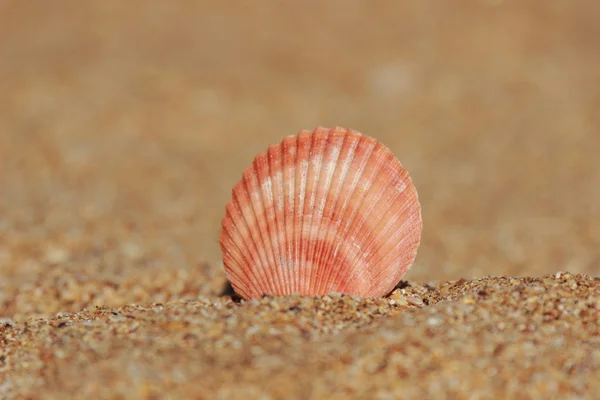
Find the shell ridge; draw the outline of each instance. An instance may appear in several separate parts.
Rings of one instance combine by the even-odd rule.
[[[316,128],[310,136],[310,148],[308,160],[308,164],[306,174],[305,199],[302,218],[303,223],[301,237],[300,262],[300,268],[302,276],[302,294],[309,293],[312,282],[310,280],[310,274],[312,267],[311,262],[308,258],[308,247],[310,244],[310,234],[312,227],[316,189],[320,167],[320,163],[317,158],[318,150],[320,128]]]
[[[304,229],[304,215],[308,167],[310,156],[310,152],[312,144],[312,138],[309,136],[307,131],[301,131],[297,139],[298,152],[297,153],[296,187],[295,200],[298,200],[294,215],[296,223],[295,222],[294,240],[295,258],[294,267],[296,270],[297,278],[296,282],[297,288],[297,292],[302,292],[305,281],[303,274],[301,256],[303,249],[303,244],[302,240]],[[304,144],[307,142],[308,138],[308,147]]]
[[[393,262],[389,262],[375,274],[373,275],[374,279],[380,279],[380,281],[376,284],[371,283],[370,289],[382,296],[388,295],[391,290],[383,290],[387,286],[386,279],[381,279],[382,277],[387,275],[387,280],[390,281],[393,279],[393,283],[389,285],[393,288],[401,281],[402,277],[412,266],[416,257],[417,249],[420,240],[413,239],[407,243],[406,240],[399,240],[392,253],[395,254],[398,252],[398,248],[409,245],[412,246],[405,250],[404,257],[393,259]],[[401,263],[405,267],[397,271],[394,270],[394,269],[397,263]],[[390,269],[395,273],[390,274]],[[390,256],[386,256],[386,258],[390,258]]]
[[[226,208],[226,218],[223,222],[223,233],[219,241],[224,248],[224,239],[229,238],[230,242],[229,251],[237,251],[241,259],[243,263],[240,263],[240,258],[236,260],[238,268],[246,279],[248,287],[244,289],[253,292],[260,292],[255,283],[257,281],[253,268],[244,268],[244,265],[249,266],[256,265],[257,261],[254,258],[257,250],[253,253],[251,247],[243,245],[243,238],[250,235],[246,222],[243,217],[238,201],[237,195],[233,194],[233,198]],[[235,224],[235,219],[242,218],[242,224]],[[227,220],[232,227],[226,226]],[[238,273],[238,279],[242,278]],[[223,239],[223,234],[227,236]],[[255,279],[250,279],[252,275]],[[225,260],[222,260],[226,266]]]
[[[283,150],[282,154],[283,160],[283,180],[286,185],[284,188],[284,218],[286,242],[286,248],[287,272],[290,277],[297,273],[294,263],[294,256],[295,252],[294,245],[295,219],[294,215],[295,205],[295,182],[296,168],[295,168],[297,148],[297,142],[296,137],[292,136],[285,139],[282,143]],[[290,294],[296,290],[295,282],[297,282],[297,275],[295,279],[290,279],[289,286]],[[287,160],[291,161],[289,166]]]
[[[322,294],[323,271],[330,268],[321,257],[321,253],[324,246],[328,245],[326,241],[327,232],[331,222],[324,219],[329,217],[327,214],[331,205],[329,200],[339,161],[346,132],[341,128],[337,127],[330,129],[329,134],[325,148],[330,150],[325,152],[324,160],[325,166],[322,170],[320,180],[324,180],[323,193],[320,199],[318,200],[320,213],[318,220],[318,226],[316,232],[316,239],[311,250],[311,257],[318,266],[315,270],[312,279],[314,283],[314,293]]]
[[[284,263],[284,253],[282,240],[285,241],[285,237],[279,237],[285,234],[281,219],[284,208],[283,187],[282,177],[283,173],[282,168],[282,163],[281,146],[271,146],[267,152],[268,168],[269,166],[268,174],[271,180],[271,191],[273,206],[273,221],[275,225],[273,231],[270,232],[272,243],[278,254],[275,254],[276,262],[280,275],[282,293],[285,293],[289,291],[288,283],[289,279],[287,275],[287,269]]]
[[[265,235],[259,221],[261,217],[260,210],[260,206],[257,202],[257,196],[253,196],[252,193],[259,192],[258,196],[260,196],[260,190],[257,186],[256,177],[256,165],[254,162],[251,172],[244,179],[245,186],[250,196],[250,209],[251,213],[248,214],[253,218],[252,225],[255,229],[255,233],[257,244],[259,243],[263,246],[258,247],[261,261],[261,265],[260,267],[265,275],[266,284],[263,288],[264,293],[274,293],[274,289],[275,289],[272,276],[270,273],[271,266],[268,259],[267,250],[268,241],[265,239]]]
[[[354,197],[357,196],[356,190],[362,178],[371,153],[375,147],[375,142],[371,141],[368,137],[359,137],[352,156],[352,160],[347,172],[353,178],[350,182],[348,191],[339,193],[344,196],[341,207],[341,211],[336,218],[336,225],[334,232],[335,245],[331,247],[327,259],[327,263],[338,267],[330,269],[327,281],[330,287],[337,279],[342,269],[346,270],[346,265],[341,265],[340,260],[346,253],[345,248],[352,245],[346,238],[348,228],[349,228],[353,213],[360,202],[353,202]],[[365,148],[361,157],[357,156],[360,146],[364,146]]]
[[[346,161],[340,162],[348,137],[348,130],[337,127],[332,130],[333,134],[329,137],[333,140],[337,139],[341,141],[330,144],[337,146],[334,158],[330,161],[334,166],[330,171],[326,178],[328,182],[326,192],[324,199],[323,210],[317,233],[318,242],[315,248],[314,259],[318,261],[321,267],[318,271],[316,293],[324,293],[327,289],[326,275],[327,271],[331,270],[331,266],[327,264],[327,259],[323,253],[325,247],[329,248],[332,244],[327,240],[331,237],[332,226],[334,221],[332,215],[335,209],[337,202],[350,162]],[[327,217],[326,225],[324,228],[324,221]],[[338,137],[334,133],[339,133]],[[332,195],[332,189],[334,190]]]
[[[327,287],[331,287],[330,279],[332,278],[333,268],[331,257],[335,247],[335,243],[337,242],[338,232],[342,224],[348,202],[342,201],[341,196],[344,191],[344,180],[354,164],[356,154],[356,150],[360,142],[360,135],[355,135],[353,131],[347,130],[342,147],[344,148],[349,140],[352,140],[351,147],[348,148],[348,153],[347,158],[342,166],[343,170],[341,176],[339,176],[340,183],[338,187],[338,191],[334,200],[333,211],[339,207],[339,202],[342,202],[341,210],[336,213],[332,213],[332,223],[327,232],[326,241],[331,244],[322,256],[326,265],[332,265],[328,270],[322,282],[323,286]],[[353,181],[349,184],[352,187]],[[349,192],[352,193],[354,188]]]
[[[254,277],[252,281],[252,287],[258,292],[260,292],[260,282],[264,279],[256,272],[254,267],[261,264],[258,253],[254,237],[251,232],[249,223],[241,205],[241,201],[239,192],[245,189],[239,184],[233,191],[230,203],[233,210],[235,210],[235,216],[232,221],[236,220],[240,221],[233,228],[242,241],[246,238],[246,247],[250,263],[245,266],[244,270],[250,270],[246,273]],[[235,282],[231,282],[233,286],[238,283]],[[250,282],[246,284],[250,287]],[[234,215],[232,211],[232,218]],[[228,267],[226,264],[226,270]]]
[[[340,216],[340,224],[343,225],[341,235],[338,227],[336,238],[337,237],[345,239],[339,240],[336,244],[330,257],[328,264],[340,266],[335,271],[331,278],[333,282],[339,282],[340,272],[343,270],[347,272],[347,266],[339,265],[340,260],[347,259],[347,255],[349,248],[355,244],[348,236],[349,231],[356,214],[364,200],[365,196],[359,197],[358,201],[352,201],[356,196],[361,196],[357,191],[358,185],[364,178],[364,174],[367,169],[368,163],[373,152],[377,147],[377,142],[371,138],[365,136],[360,139],[356,149],[360,147],[360,142],[364,141],[367,148],[364,155],[359,161],[358,170],[354,179],[351,185],[351,190],[347,194],[347,198],[343,207],[345,210],[342,216]],[[344,287],[340,283],[339,287]]]
[[[361,229],[367,219],[366,214],[371,206],[366,200],[380,197],[380,192],[374,192],[373,187],[376,177],[384,166],[386,158],[381,155],[385,155],[378,143],[376,143],[373,150],[367,160],[367,165],[373,166],[364,180],[364,184],[363,188],[364,193],[361,197],[359,203],[355,208],[349,220],[347,229],[344,234],[348,241],[359,248],[359,253],[355,260],[355,264],[364,265],[362,258],[363,247],[364,245]],[[364,275],[369,271],[365,268],[358,268],[354,265],[351,270],[350,266],[346,268],[347,273],[342,277],[336,276],[339,280],[341,286],[344,287],[350,282],[352,282],[351,278],[355,277],[358,269],[359,277],[354,281],[358,284],[364,281]],[[342,259],[348,259],[347,253],[350,245],[341,250],[343,254]]]
[[[257,157],[255,170],[257,171],[256,177],[259,190],[261,214],[265,223],[265,229],[262,230],[264,243],[267,247],[268,262],[270,272],[273,277],[274,290],[273,294],[280,295],[283,291],[283,286],[282,273],[278,259],[276,237],[276,227],[271,226],[275,221],[275,208],[273,192],[273,181],[270,172],[270,163],[269,158],[268,153],[261,157]]]
[[[371,251],[374,247],[384,248],[386,244],[392,240],[398,232],[399,232],[404,228],[405,224],[403,221],[399,227],[398,226],[397,221],[407,218],[402,209],[399,209],[396,201],[398,197],[390,199],[386,204],[381,206],[387,208],[377,218],[373,220],[374,223],[370,233],[371,234],[369,244],[364,250],[371,255],[364,260],[367,262],[371,262],[374,255]],[[396,226],[397,227],[392,235],[388,232]],[[383,238],[383,242],[376,240],[382,238]]]
[[[395,216],[388,211],[385,216],[390,218],[389,220],[383,219],[384,226],[381,230],[379,223],[372,231],[377,233],[370,238],[368,246],[365,249],[365,253],[369,255],[363,261],[369,268],[370,277],[369,281],[375,280],[379,273],[375,271],[387,270],[398,258],[395,252],[395,245],[391,249],[387,246],[391,243],[400,242],[404,243],[403,239],[407,236],[404,227],[404,222],[401,226],[394,229],[401,217]],[[360,271],[354,269],[350,279],[354,276],[358,279],[361,275]],[[383,255],[381,253],[385,251]]]
[[[247,271],[242,267],[245,265],[249,265],[248,258],[240,248],[237,242],[234,234],[229,227],[225,226],[229,224],[233,225],[231,216],[223,221],[223,231],[219,239],[219,241],[223,254],[223,263],[226,269],[227,269],[234,275],[235,281],[242,281],[251,282],[250,276],[249,276]],[[244,287],[244,292],[247,292]]]
[[[239,267],[243,264],[237,260],[235,256],[232,256],[232,251],[227,249],[227,244],[233,245],[232,241],[227,243],[223,242],[223,245],[221,245],[223,252],[223,264],[227,272],[233,276],[233,281],[238,282],[245,281],[240,277],[244,274],[244,270]],[[241,288],[241,292],[244,296],[249,294],[246,288]]]
[[[414,262],[420,241],[419,226],[417,226],[410,229],[405,229],[402,236],[395,235],[388,242],[395,239],[396,243],[389,252],[385,253],[381,258],[381,264],[386,266],[380,269],[374,276],[374,279],[376,279],[393,267],[400,261],[405,266],[398,271],[397,274],[388,274],[390,277],[398,275],[397,281],[394,282],[394,286],[399,282],[402,277],[411,267]],[[409,218],[402,224],[405,225],[414,222],[413,218]],[[403,247],[402,258],[398,257],[398,249]],[[379,285],[371,286],[377,290]],[[414,218],[418,218],[418,216],[413,216]],[[409,262],[412,258],[413,262]],[[405,264],[403,263],[409,261]]]
[[[234,190],[231,202],[227,206],[226,214],[230,218],[223,221],[223,231],[220,238],[220,243],[223,249],[225,249],[226,239],[223,235],[227,235],[231,240],[230,247],[239,247],[236,241],[236,237],[243,241],[244,236],[249,238],[250,234],[248,230],[242,213],[238,204],[237,195]],[[242,255],[247,264],[241,264],[237,266],[247,278],[251,276],[256,277],[253,268],[246,268],[249,266],[256,265],[255,257],[257,249],[251,249],[250,246],[245,246],[247,255]],[[256,279],[252,280],[248,279],[249,285],[242,290],[246,291],[258,291],[255,286]],[[226,270],[233,270],[234,267],[225,256],[223,262],[225,266]],[[238,216],[243,222],[237,225],[233,222]],[[235,279],[231,279],[232,287],[238,284]],[[231,223],[231,230],[226,227],[227,221]],[[240,253],[244,253],[240,248]],[[235,215],[232,210],[235,210]],[[238,273],[237,277],[240,278]]]
[[[362,255],[367,254],[367,258],[355,259],[349,268],[351,272],[347,279],[350,280],[354,279],[366,281],[371,279],[365,275],[370,274],[371,270],[375,270],[376,266],[371,261],[374,254],[374,247],[381,248],[384,246],[377,241],[384,234],[381,230],[381,223],[385,227],[392,228],[400,216],[391,212],[403,207],[404,202],[400,203],[397,201],[406,196],[404,192],[398,193],[395,188],[395,185],[404,181],[401,168],[389,169],[384,172],[376,174],[378,179],[374,181],[376,188],[371,187],[369,191],[371,197],[365,205],[369,207],[365,210],[353,232],[364,233],[360,236],[361,250]],[[382,165],[385,165],[394,160],[393,156],[389,150],[382,148],[382,152],[387,154]],[[360,264],[370,266],[367,268],[360,268]],[[385,237],[384,242],[388,241],[390,237]],[[379,182],[384,182],[384,184],[376,184]],[[367,202],[368,195],[365,199]],[[373,210],[377,212],[373,214]]]
[[[397,220],[401,220],[400,226],[396,228],[395,233],[386,238],[379,249],[383,249],[387,248],[389,243],[393,243],[392,247],[386,252],[380,255],[380,264],[385,266],[374,276],[378,277],[385,271],[399,263],[401,264],[396,274],[390,274],[390,276],[397,275],[397,282],[394,282],[394,287],[404,274],[409,270],[413,263],[420,243],[420,234],[422,225],[420,205],[418,203],[418,197],[413,185],[405,202],[400,205],[399,209],[396,213],[398,216]],[[399,253],[399,249],[404,250]]]
[[[308,275],[309,291],[315,294],[316,277],[316,273],[323,265],[314,256],[315,247],[318,242],[318,232],[321,223],[323,212],[323,207],[321,207],[321,197],[326,200],[327,191],[327,187],[323,188],[323,174],[327,174],[327,155],[328,145],[330,145],[331,131],[324,129],[319,130],[317,129],[314,136],[318,146],[315,153],[314,163],[315,167],[315,188],[312,195],[313,201],[312,208],[311,223],[309,233],[308,248],[306,252],[306,258],[311,267],[307,270]]]
[[[250,203],[250,193],[248,192],[245,180],[243,180],[241,184],[237,189],[233,196],[234,206],[238,209],[249,239],[251,248],[249,252],[253,263],[248,267],[255,278],[256,287],[261,295],[264,293],[267,286],[267,278],[264,274],[263,261],[261,257],[256,235],[252,228],[256,226],[256,222],[254,220],[254,214],[249,203]],[[245,194],[245,199],[240,198],[241,191]],[[247,206],[245,207],[242,206],[244,199]]]
[[[238,282],[243,282],[244,280],[241,276],[236,273],[234,269],[228,269],[228,273],[231,274],[233,279],[230,279],[230,282],[235,282],[237,283],[232,283],[232,285],[237,292],[243,297],[252,295],[250,294],[252,293],[248,291],[246,287],[238,285]],[[229,255],[226,253],[224,253],[223,258],[224,265],[227,263]]]
[[[254,199],[253,204],[253,208],[256,217],[258,229],[261,237],[265,252],[266,262],[265,266],[269,274],[271,287],[269,294],[277,295],[281,292],[280,275],[276,257],[276,250],[273,246],[273,238],[271,234],[271,228],[272,216],[274,219],[273,210],[272,183],[268,171],[268,156],[264,153],[255,158],[254,165],[255,174],[252,174],[252,180],[256,190],[257,195]]]

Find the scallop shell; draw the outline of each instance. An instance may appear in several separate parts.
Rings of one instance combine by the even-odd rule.
[[[285,295],[293,293],[316,295],[337,292],[366,297],[380,297],[389,293],[413,263],[419,245],[422,226],[421,211],[416,190],[407,172],[389,149],[374,139],[355,131],[338,127],[331,129],[319,127],[312,131],[302,130],[298,135],[286,137],[280,144],[270,146],[267,152],[259,154],[232,191],[232,200],[227,204],[220,241],[226,273],[235,291],[245,299],[271,295]]]

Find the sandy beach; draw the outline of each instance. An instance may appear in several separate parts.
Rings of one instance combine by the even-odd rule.
[[[343,1],[288,3],[266,2],[261,6],[185,0],[160,3],[60,1],[47,3],[0,1],[0,399],[384,399],[407,398],[464,399],[594,399],[600,391],[600,104],[599,5],[593,2],[515,1],[442,2]],[[373,136],[390,148],[410,173],[422,204],[423,234],[416,262],[391,294],[378,300],[344,295],[268,297],[251,301],[239,300],[228,287],[218,237],[230,192],[257,153],[302,129],[340,125]]]

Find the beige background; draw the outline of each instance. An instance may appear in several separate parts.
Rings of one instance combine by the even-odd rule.
[[[391,148],[412,175],[423,205],[424,233],[416,263],[406,278],[417,282],[499,275],[539,275],[563,270],[599,275],[600,213],[600,3],[593,1],[367,1],[239,2],[185,1],[33,2],[0,0],[0,293],[0,315],[31,315],[79,309],[91,305],[145,302],[219,292],[224,279],[217,238],[230,191],[257,152],[304,127],[343,125],[374,136]]]

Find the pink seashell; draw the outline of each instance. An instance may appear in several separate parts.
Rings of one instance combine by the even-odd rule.
[[[235,291],[245,299],[271,295],[285,295],[293,293],[316,295],[337,292],[366,297],[380,297],[389,293],[413,263],[419,245],[422,226],[421,211],[416,190],[406,170],[387,148],[374,139],[355,131],[338,127],[329,129],[319,127],[312,132],[303,130],[298,135],[285,138],[280,144],[270,146],[267,152],[257,155],[252,165],[243,174],[243,179],[233,188],[231,201],[227,204],[220,239],[226,273]]]

